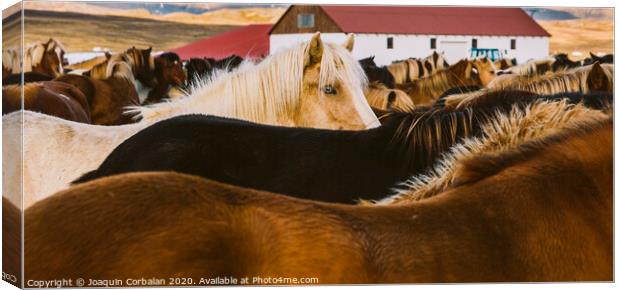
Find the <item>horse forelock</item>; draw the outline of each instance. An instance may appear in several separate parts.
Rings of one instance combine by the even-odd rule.
[[[38,66],[41,62],[46,51],[46,47],[41,44],[34,44],[36,45],[29,47],[30,56],[29,54],[30,60],[30,67],[34,67]]]
[[[524,108],[516,106],[508,113],[496,113],[495,117],[482,126],[482,136],[474,138],[467,138],[450,149],[449,153],[444,156],[428,173],[414,176],[400,185],[401,189],[394,189],[396,194],[378,202],[378,204],[394,204],[411,202],[429,198],[442,192],[454,184],[455,180],[459,179],[458,171],[463,163],[482,154],[500,154],[516,148],[526,142],[547,137],[567,129],[572,129],[597,123],[609,119],[608,115],[600,111],[590,109],[580,104],[572,105],[563,99],[562,101],[539,101],[529,105]]]
[[[211,77],[194,82],[190,87],[191,94],[174,101],[152,105],[141,108],[135,108],[134,112],[146,119],[167,117],[172,114],[189,113],[206,113],[215,112],[219,115],[240,118],[252,121],[275,124],[278,116],[296,114],[302,93],[304,72],[305,66],[304,61],[309,43],[303,43],[292,48],[267,57],[258,64],[244,61],[242,65],[230,72],[223,70],[215,72]],[[319,87],[334,83],[338,80],[344,80],[348,82],[354,87],[360,87],[359,95],[363,97],[362,88],[366,86],[367,80],[364,72],[359,64],[345,48],[335,45],[324,43],[319,79]]]

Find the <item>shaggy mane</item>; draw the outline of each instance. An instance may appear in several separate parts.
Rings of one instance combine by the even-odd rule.
[[[278,117],[291,112],[295,112],[301,98],[306,55],[309,48],[310,42],[305,42],[295,47],[268,57],[256,65],[244,64],[232,71],[216,73],[212,77],[193,84],[189,90],[191,94],[171,101],[140,107],[129,107],[127,113],[135,114],[134,118],[150,121],[160,120],[175,115],[196,113],[238,118],[261,123],[276,124]],[[318,89],[328,84],[332,84],[337,80],[347,80],[355,88],[365,88],[367,84],[366,76],[360,65],[344,47],[330,43],[323,43],[324,48],[322,55]]]
[[[552,94],[564,92],[589,92],[587,84],[587,77],[593,66],[592,65],[570,69],[561,69],[555,72],[549,73],[543,75],[527,76],[519,76],[500,81],[492,86],[492,90],[513,89],[523,90],[543,94]],[[601,67],[609,79],[613,79],[613,65],[606,64],[602,64]]]
[[[482,126],[483,137],[466,139],[461,143],[453,146],[450,150],[436,166],[427,173],[414,177],[400,185],[395,190],[396,194],[377,202],[377,204],[394,204],[411,202],[431,197],[442,192],[453,185],[458,175],[458,171],[462,164],[468,160],[484,154],[498,154],[516,147],[525,142],[542,138],[556,133],[564,129],[577,127],[596,123],[608,119],[608,115],[600,111],[589,109],[581,104],[571,105],[565,100],[555,102],[539,101],[523,108],[515,107],[508,113],[504,114],[499,113],[488,123]]]

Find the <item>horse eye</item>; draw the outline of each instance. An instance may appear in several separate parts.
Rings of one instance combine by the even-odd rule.
[[[333,86],[329,85],[326,86],[322,88],[323,92],[323,93],[328,94],[335,94],[337,93],[335,88]]]

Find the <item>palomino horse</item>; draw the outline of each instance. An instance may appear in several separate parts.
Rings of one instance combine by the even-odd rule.
[[[16,85],[3,86],[2,93],[2,115],[12,112],[17,111],[22,109],[22,88],[23,90],[23,109],[32,111],[39,112],[72,121],[84,123],[90,123],[90,113],[87,99],[80,90],[73,86],[62,82],[52,81],[27,83],[22,86]]]
[[[462,60],[444,70],[440,70],[429,76],[397,87],[407,93],[412,99],[414,104],[421,105],[432,104],[446,91],[456,87],[469,86],[478,86],[482,85],[479,72],[476,66],[473,62],[466,60]]]
[[[359,131],[328,131],[324,130],[274,127],[209,116],[180,116],[157,123],[131,137],[117,147],[95,171],[86,174],[75,182],[82,182],[109,175],[140,171],[161,171],[168,170],[202,176],[227,183],[281,193],[297,197],[324,201],[350,203],[360,199],[372,199],[383,198],[393,185],[431,168],[439,157],[464,138],[483,135],[482,128],[501,113],[507,114],[514,110],[521,111],[527,109],[530,103],[539,99],[552,100],[556,97],[563,101],[565,96],[546,96],[524,95],[519,92],[501,92],[480,100],[475,104],[461,110],[418,108],[409,112],[394,112],[382,117],[382,126],[373,130]],[[595,116],[605,113],[583,108],[578,113],[589,113]],[[566,108],[557,105],[558,116]],[[596,96],[610,103],[611,97]],[[590,96],[582,96],[574,100],[578,102]]]
[[[394,76],[395,84],[405,84],[428,76],[438,71],[449,67],[449,65],[442,54],[438,54],[435,50],[432,54],[422,59],[411,58],[394,62],[387,67],[388,71]]]
[[[381,283],[611,281],[613,277],[613,134],[611,119],[607,121],[576,123],[577,127],[554,130],[539,138],[492,154],[481,154],[459,162],[453,185],[434,196],[418,201],[412,200],[396,205],[347,206],[296,199],[276,194],[227,185],[192,176],[168,172],[127,174],[98,180],[71,188],[34,205],[25,211],[25,279],[41,280],[64,279],[125,279],[133,277],[185,277],[198,281],[202,278],[229,277],[317,277],[316,283],[328,284]],[[264,280],[251,279],[252,284],[275,283]]]
[[[344,47],[333,44],[323,44],[318,33],[312,37],[310,42],[304,43],[277,55],[271,56],[256,65],[244,65],[226,75],[230,77],[217,78],[193,85],[190,95],[173,101],[147,106],[133,108],[129,113],[136,113],[137,117],[151,121],[159,120],[174,115],[197,113],[206,113],[221,116],[236,116],[241,119],[263,123],[302,127],[313,127],[333,129],[362,129],[378,126],[378,121],[370,109],[363,93],[366,83],[365,75],[359,64]],[[319,87],[310,84],[310,80],[317,82]],[[297,115],[291,115],[290,111],[296,111]],[[346,42],[353,41],[350,36]],[[300,86],[302,82],[307,84]]]
[[[187,79],[179,57],[176,53],[164,53],[155,57],[155,69],[156,83],[149,93],[147,98],[142,104],[148,104],[160,102],[162,99],[166,98],[171,86],[175,86],[179,87],[184,86]]]
[[[365,95],[370,106],[373,108],[384,110],[395,109],[404,110],[408,110],[414,107],[414,105],[410,97],[404,92],[400,90],[396,89],[390,89],[382,83],[378,82],[372,82],[365,91]]]
[[[21,167],[19,158],[23,148],[12,143],[10,136],[17,136],[23,133],[24,168],[23,172],[24,201],[25,207],[68,186],[72,181],[89,171],[94,170],[117,145],[156,120],[192,112],[251,120],[261,123],[289,126],[343,129],[361,129],[377,127],[379,122],[362,94],[365,87],[365,77],[362,69],[349,51],[338,45],[324,44],[317,33],[310,41],[269,57],[256,66],[244,67],[229,73],[222,73],[211,81],[201,85],[195,93],[165,105],[155,105],[145,112],[156,113],[136,124],[110,127],[81,124],[27,111],[22,114],[13,113],[3,116],[3,151],[3,156],[6,166],[3,192],[9,196],[12,202],[19,201]]]
[[[472,61],[474,66],[477,70],[482,86],[486,86],[493,81],[496,77],[496,68],[493,62],[484,56],[483,58],[479,58]]]

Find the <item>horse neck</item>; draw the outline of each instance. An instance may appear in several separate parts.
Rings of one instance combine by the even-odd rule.
[[[437,71],[433,74],[428,77],[424,78],[418,80],[415,87],[418,95],[421,96],[425,96],[429,98],[434,99],[441,95],[444,92],[454,87],[462,86],[470,84],[471,82],[466,80],[462,80],[456,76],[449,70],[441,70]]]
[[[532,83],[527,83],[523,85],[516,86],[515,88],[536,93],[543,94],[552,94],[564,92],[586,92],[587,90],[585,83],[585,79],[579,76],[579,73],[571,73],[567,74],[561,75],[556,75],[549,78],[544,78]]]

